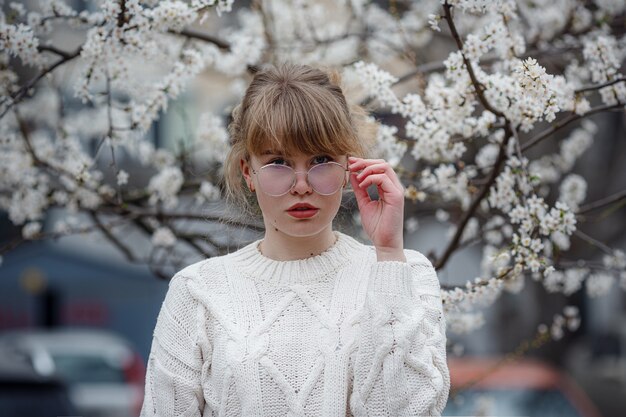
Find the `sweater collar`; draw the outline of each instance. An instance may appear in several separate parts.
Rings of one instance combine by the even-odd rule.
[[[262,254],[258,247],[263,239],[257,240],[228,255],[234,265],[240,272],[256,281],[260,281],[279,286],[295,284],[307,284],[334,278],[335,273],[343,266],[349,263],[357,253],[363,250],[365,246],[350,236],[338,231],[333,231],[337,238],[333,245],[318,255],[298,260],[280,261],[269,258]]]

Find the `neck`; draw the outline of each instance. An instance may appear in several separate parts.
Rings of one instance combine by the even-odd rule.
[[[331,224],[327,228],[316,234],[308,236],[290,236],[283,233],[272,228],[266,230],[265,236],[258,248],[264,256],[279,261],[286,261],[304,259],[318,255],[330,248],[336,242],[336,237],[332,229]]]
[[[351,262],[362,262],[366,259],[371,258],[373,253],[370,247],[366,246],[349,236],[338,231],[333,232],[338,237],[338,241],[324,252],[316,256],[309,256],[305,258],[285,261],[275,260],[262,254],[258,246],[264,241],[259,239],[234,252],[226,255],[228,262],[224,265],[231,265],[245,276],[255,281],[274,286],[287,286],[295,284],[309,285],[332,280],[338,270]]]

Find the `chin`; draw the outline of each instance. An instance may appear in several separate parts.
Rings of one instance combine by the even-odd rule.
[[[279,226],[274,225],[270,225],[270,227],[277,228],[280,233],[288,235],[292,237],[308,237],[317,235],[323,232],[328,226],[332,227],[331,222],[320,222],[319,219],[301,220],[293,219],[296,220],[287,224],[283,224]]]

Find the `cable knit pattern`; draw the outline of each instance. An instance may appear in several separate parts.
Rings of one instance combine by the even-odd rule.
[[[407,262],[391,261],[377,262],[375,249],[335,230],[337,242],[318,256],[293,261],[277,261],[260,254],[258,240],[230,254],[201,261],[182,269],[173,277],[156,322],[146,375],[145,395],[141,416],[171,417],[176,416],[286,416],[291,417],[332,416],[439,416],[448,398],[450,382],[446,360],[444,319],[437,276],[431,262],[416,250],[404,249]]]

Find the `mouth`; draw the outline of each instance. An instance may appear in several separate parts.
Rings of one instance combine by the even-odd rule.
[[[286,211],[291,216],[295,218],[308,218],[316,215],[319,209],[315,207],[308,204],[296,204]]]
[[[318,210],[318,208],[308,203],[298,203],[293,205],[286,211],[297,211],[314,210]]]

